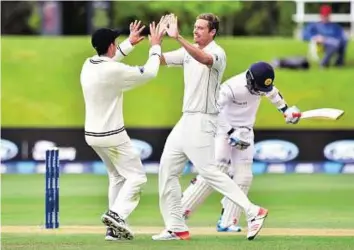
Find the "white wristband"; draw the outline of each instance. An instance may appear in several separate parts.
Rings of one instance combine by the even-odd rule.
[[[150,48],[149,52],[149,56],[152,56],[154,54],[159,55],[157,56],[161,57],[161,46],[159,45],[154,45]]]
[[[127,39],[122,42],[123,43],[118,44],[117,48],[120,53],[125,56],[129,54],[134,48],[134,46],[130,43],[129,39]]]

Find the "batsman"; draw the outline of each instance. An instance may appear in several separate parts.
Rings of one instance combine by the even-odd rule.
[[[215,145],[215,157],[221,169],[229,175],[247,196],[253,179],[252,169],[254,146],[254,136],[253,127],[256,120],[256,115],[263,95],[283,114],[286,123],[297,124],[301,116],[300,110],[295,106],[289,107],[280,92],[274,85],[275,73],[272,66],[265,62],[258,62],[251,65],[246,71],[231,78],[221,85],[218,101],[219,112],[219,120]],[[197,177],[192,180],[190,185],[183,194],[182,203],[184,211],[184,217],[187,219],[206,198],[210,195],[213,190],[199,174]],[[237,232],[242,231],[238,224],[242,209],[237,205],[224,196],[222,203],[222,209],[221,216],[217,224],[217,231],[222,232]]]

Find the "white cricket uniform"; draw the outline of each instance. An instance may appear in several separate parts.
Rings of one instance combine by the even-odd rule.
[[[229,79],[222,84],[220,90],[220,94],[218,100],[218,105],[220,110],[218,128],[215,144],[215,156],[218,163],[222,165],[231,161],[231,166],[228,168],[229,174],[245,194],[247,194],[251,185],[253,177],[252,168],[254,149],[254,137],[253,128],[256,120],[256,116],[262,97],[263,96],[251,94],[246,87],[246,71]],[[205,187],[205,181],[198,175],[195,181],[187,189],[184,194],[185,198],[184,207],[186,215],[190,215],[204,200],[212,191],[213,189]],[[251,144],[247,149],[241,150],[231,147],[228,143],[228,133],[232,128],[236,129],[241,127],[249,129]],[[223,203],[224,213],[221,219],[221,227],[227,227],[238,222],[242,210],[228,199],[224,198],[222,202]],[[271,92],[264,94],[279,110],[285,107],[286,103],[275,86]]]
[[[181,196],[182,196],[181,187],[178,179],[182,172],[188,159],[192,162],[200,175],[215,189],[230,198],[244,207],[249,207],[252,205],[240,190],[242,202],[239,198],[239,192],[235,191],[238,187],[227,175],[220,171],[215,163],[215,151],[214,146],[218,114],[217,99],[219,88],[226,65],[226,56],[224,50],[213,41],[202,50],[211,55],[213,59],[213,64],[209,67],[197,61],[182,48],[175,51],[163,54],[167,65],[172,66],[183,66],[184,70],[184,81],[185,85],[183,103],[183,115],[173,129],[167,139],[161,158],[159,172],[159,184],[160,208],[165,224],[166,229],[175,232],[179,232],[188,231],[183,215]]]
[[[156,77],[159,69],[161,52],[161,47],[157,45],[151,47],[149,53],[149,58],[143,67],[132,67],[116,61],[121,59],[134,48],[127,40],[121,43],[114,58],[96,55],[90,58],[87,58],[83,65],[80,77],[85,104],[85,140],[101,158],[107,169],[109,180],[109,190],[108,194],[109,202],[109,209],[117,213],[125,220],[138,204],[140,199],[139,195],[142,185],[146,183],[146,175],[141,162],[139,154],[133,147],[130,139],[124,127],[123,110],[123,92],[146,82]]]
[[[254,142],[252,141],[251,146],[244,150],[239,150],[228,145],[227,141],[228,137],[227,132],[232,128],[236,129],[240,127],[245,127],[249,129],[251,134],[251,138],[254,138],[253,129],[256,120],[256,116],[262,97],[263,96],[267,97],[276,107],[278,109],[284,108],[286,104],[283,98],[279,93],[278,89],[274,86],[272,91],[263,95],[252,95],[246,87],[246,71],[229,79],[222,84],[218,101],[218,103],[220,110],[218,131],[218,135],[217,137],[220,142],[219,146],[216,151],[217,159],[230,159],[234,164],[239,163],[253,163]],[[225,155],[225,152],[230,152]]]
[[[262,96],[258,95],[252,95],[246,87],[246,71],[227,80],[222,86],[218,103],[220,106],[220,123],[218,134],[216,138],[216,156],[219,161],[231,160],[231,165],[229,169],[229,174],[242,190],[247,195],[253,180],[252,166],[254,151],[254,134],[253,129],[256,119],[256,117]],[[227,132],[232,128],[236,129],[239,127],[245,127],[249,129],[252,140],[250,146],[245,150],[239,150],[230,146],[227,141],[228,137]],[[242,209],[225,197],[222,201],[224,211],[220,220],[220,227],[228,227],[232,225],[237,225],[241,215]],[[286,103],[275,86],[271,92],[262,95],[266,97],[276,106],[278,110],[284,108]]]

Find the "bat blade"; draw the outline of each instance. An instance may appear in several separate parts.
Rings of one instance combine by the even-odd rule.
[[[315,109],[302,112],[301,119],[322,119],[337,120],[344,114],[344,110],[337,109],[331,108],[322,108],[318,109]]]

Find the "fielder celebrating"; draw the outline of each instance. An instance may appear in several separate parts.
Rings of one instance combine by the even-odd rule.
[[[171,66],[184,66],[184,80],[183,115],[173,129],[167,139],[161,158],[159,172],[159,188],[160,208],[166,228],[160,234],[152,236],[152,240],[185,240],[190,238],[189,230],[184,220],[181,199],[182,193],[179,178],[188,159],[190,160],[209,185],[243,208],[249,222],[249,228],[247,238],[250,240],[254,239],[260,230],[267,215],[267,210],[251,203],[236,183],[226,174],[222,172],[215,162],[215,151],[214,146],[218,115],[219,111],[216,104],[219,88],[226,65],[226,56],[224,50],[214,41],[219,25],[219,19],[213,14],[203,14],[198,16],[194,28],[194,45],[185,40],[178,32],[177,19],[172,13],[166,26],[167,34],[181,44],[182,48],[168,53],[164,53],[161,59],[162,63]]]
[[[233,177],[234,182],[240,187],[243,192],[247,195],[253,179],[252,169],[254,146],[254,139],[253,128],[256,118],[257,112],[262,96],[267,97],[276,108],[283,113],[286,123],[297,124],[301,115],[300,110],[295,106],[289,107],[278,90],[273,84],[275,76],[272,66],[264,62],[253,63],[248,70],[231,78],[221,85],[220,95],[218,101],[220,111],[218,132],[216,138],[216,158],[220,165],[229,170],[229,175]],[[183,194],[182,204],[186,219],[196,209],[213,190],[206,182],[200,174],[193,180],[191,185],[187,188]],[[242,208],[236,205],[224,196],[222,201],[223,207],[220,220],[217,225],[217,231],[222,232],[238,232],[242,229],[237,226],[242,210]],[[231,164],[228,168],[228,166],[231,159]]]
[[[161,52],[161,43],[164,33],[154,23],[150,24],[150,44],[149,57],[144,67],[132,67],[116,61],[121,59],[133,50],[133,46],[145,38],[140,35],[145,26],[141,27],[140,22],[136,21],[130,25],[130,37],[118,46],[115,41],[119,34],[117,31],[105,28],[99,29],[92,35],[92,45],[98,54],[88,59],[83,64],[80,78],[85,102],[85,140],[101,158],[107,169],[109,181],[108,199],[109,203],[109,210],[102,217],[102,221],[107,227],[106,240],[133,239],[133,234],[125,222],[127,218],[139,203],[141,187],[147,180],[139,155],[133,147],[130,139],[124,127],[123,110],[123,92],[146,82],[156,77],[159,69]]]

